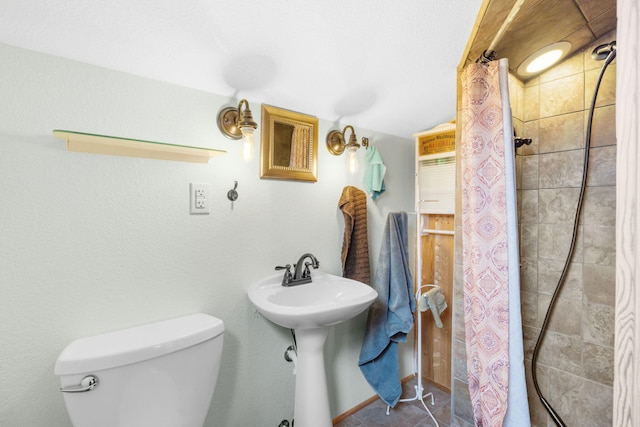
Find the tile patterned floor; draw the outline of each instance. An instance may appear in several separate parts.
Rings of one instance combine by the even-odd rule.
[[[436,425],[427,413],[419,400],[398,403],[395,408],[391,409],[390,414],[386,415],[386,405],[379,399],[338,423],[333,427],[424,427]],[[450,394],[423,381],[424,393],[432,392],[434,396],[434,403],[432,407],[430,397],[424,399],[431,412],[437,420],[440,427],[449,427],[450,419]],[[415,389],[416,379],[404,383],[402,398],[410,398],[416,395]]]

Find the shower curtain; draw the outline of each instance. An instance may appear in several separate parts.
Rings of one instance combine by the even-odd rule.
[[[495,426],[520,427],[531,425],[526,391],[520,306],[519,261],[517,229],[513,132],[508,89],[508,64],[506,58],[486,64],[474,64],[467,66],[462,75],[461,157],[464,307],[468,381],[475,425],[484,427]]]

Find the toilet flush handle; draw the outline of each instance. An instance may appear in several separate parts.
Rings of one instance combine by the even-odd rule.
[[[79,385],[60,387],[59,390],[60,392],[69,393],[75,393],[91,391],[98,386],[99,382],[97,377],[93,375],[89,375],[84,377],[81,381]]]

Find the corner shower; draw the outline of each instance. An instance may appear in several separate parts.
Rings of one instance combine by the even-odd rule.
[[[541,327],[534,349],[531,364],[531,369],[535,390],[540,400],[548,413],[552,418],[555,424],[560,427],[567,426],[561,417],[543,395],[540,389],[537,376],[537,361],[542,343],[544,339],[550,318],[555,306],[556,301],[567,276],[575,248],[575,246],[578,236],[578,228],[587,182],[591,139],[593,120],[597,97],[602,79],[608,66],[616,58],[616,41],[611,42],[597,46],[592,52],[591,57],[596,60],[604,62],[596,83],[589,111],[585,141],[582,178],[579,196],[574,218],[573,229],[569,251],[559,279],[552,296]]]
[[[565,425],[558,413],[565,417],[569,425],[607,425],[611,421],[612,401],[615,297],[611,291],[615,283],[615,195],[616,191],[615,90],[615,41],[615,22],[594,36],[589,47],[544,25],[536,25],[537,33],[528,33],[541,9],[527,6],[517,0],[507,1],[491,0],[478,23],[480,30],[473,35],[460,67],[460,72],[480,56],[479,62],[489,64],[496,58],[493,49],[484,49],[493,36],[497,37],[490,45],[514,63],[509,76],[508,91],[511,95],[513,126],[513,145],[520,149],[515,157],[517,178],[519,251],[522,255],[520,273],[522,306],[516,306],[523,319],[526,374],[531,425]],[[555,40],[569,40],[575,45],[570,55],[558,66],[536,75],[523,75],[518,66],[527,53]],[[452,405],[453,420],[472,422],[472,409],[475,418],[474,400],[455,392]],[[465,390],[472,387],[468,365],[454,365],[455,390]],[[454,351],[468,361],[471,353],[464,354],[467,327],[458,322]],[[556,13],[559,23],[574,24],[565,15]],[[467,274],[464,266],[456,265],[456,275]],[[505,3],[514,6],[506,20]],[[458,116],[462,120],[469,113],[463,109]],[[460,197],[464,197],[464,187],[459,187]],[[460,308],[455,316],[462,318]]]

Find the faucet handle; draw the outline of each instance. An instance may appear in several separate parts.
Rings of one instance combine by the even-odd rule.
[[[286,271],[283,278],[282,285],[284,286],[288,286],[292,279],[293,275],[290,270],[292,266],[289,264],[284,265],[286,266],[277,266],[276,265],[275,270],[286,270]]]
[[[314,264],[310,262],[304,262],[305,268],[302,275],[302,278],[309,278],[311,275],[310,268],[308,268]]]

